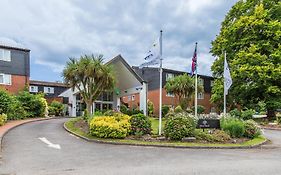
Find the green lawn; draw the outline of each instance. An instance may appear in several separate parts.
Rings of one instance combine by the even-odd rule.
[[[151,122],[152,126],[152,133],[156,135],[158,134],[159,123],[159,119],[158,118],[154,118],[150,117]],[[163,134],[163,129],[166,121],[164,121],[166,120],[162,118],[162,132]]]
[[[94,141],[105,143],[116,143],[125,144],[142,145],[146,145],[155,146],[160,145],[158,146],[188,147],[227,147],[247,147],[256,145],[265,142],[267,139],[265,137],[261,136],[258,137],[246,142],[239,144],[228,144],[214,143],[210,143],[204,144],[206,143],[186,142],[176,141],[170,142],[172,141],[155,142],[143,141],[139,140],[121,139],[109,139],[99,138],[92,136],[89,134],[84,132],[78,128],[77,128],[73,125],[79,120],[81,120],[81,118],[73,118],[75,119],[71,119],[65,123],[66,128],[70,130],[72,132],[76,134],[87,138]],[[157,133],[158,129],[157,130],[158,124],[158,120],[153,118],[151,118],[153,127],[154,128],[153,132]],[[165,122],[166,121],[162,122],[165,123]]]

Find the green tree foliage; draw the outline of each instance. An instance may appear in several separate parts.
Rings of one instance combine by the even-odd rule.
[[[70,84],[71,87],[78,90],[87,106],[87,111],[88,109],[89,114],[92,114],[91,108],[93,103],[99,96],[102,92],[107,91],[113,90],[115,83],[115,78],[113,70],[109,65],[103,64],[103,60],[102,55],[95,56],[93,55],[87,55],[79,57],[81,59],[70,58],[66,66],[63,71],[63,76],[66,83]]]
[[[49,115],[61,116],[63,115],[64,105],[61,103],[57,101],[54,101],[50,104],[49,109]]]
[[[177,96],[180,102],[181,107],[184,109],[186,109],[188,105],[188,104],[192,99],[194,97],[195,89],[195,82],[194,84],[195,79],[191,77],[187,74],[183,74],[175,77],[168,80],[165,86],[166,91],[174,94]],[[198,92],[202,92],[203,91],[203,87],[199,85],[198,86]]]
[[[217,59],[212,66],[213,75],[219,79],[214,82],[214,86],[212,90],[212,101],[222,106],[223,92],[223,83],[222,79],[223,69],[223,56],[222,51],[226,51],[228,63],[231,71],[233,82],[228,98],[232,104],[238,103],[247,107],[253,108],[257,105],[259,101],[265,101],[267,110],[272,110],[281,107],[281,36],[281,2],[278,0],[248,0],[246,1],[238,1],[227,14],[222,24],[220,32],[216,39],[212,43],[211,53],[218,58]]]
[[[154,110],[154,106],[153,102],[148,100],[148,115],[152,117],[153,117]]]

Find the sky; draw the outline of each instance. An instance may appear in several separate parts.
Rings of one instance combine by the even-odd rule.
[[[62,71],[66,63],[70,57],[78,58],[82,55],[87,54],[102,54],[106,62],[120,53],[131,66],[138,66],[143,62],[147,52],[153,43],[159,36],[159,31],[163,29],[163,67],[178,70],[190,72],[195,43],[198,42],[198,74],[211,75],[211,66],[215,58],[209,53],[212,41],[219,33],[221,23],[229,9],[239,0],[177,0],[173,1],[169,0],[98,0],[92,1],[70,0],[46,0],[42,1],[36,0],[1,0],[0,13],[0,19],[1,23],[0,32],[0,43],[27,48],[31,50],[30,57],[31,80],[62,81]]]

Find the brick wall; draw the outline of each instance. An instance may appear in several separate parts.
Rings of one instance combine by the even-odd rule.
[[[154,103],[154,115],[158,116],[159,112],[159,89],[155,89],[157,90],[150,90],[148,93],[148,100]],[[179,105],[179,101],[177,97],[170,97],[166,95],[166,92],[164,88],[163,87],[162,94],[162,105],[166,105],[175,106]],[[198,105],[201,105],[205,107],[205,113],[209,113],[211,112],[211,108],[213,107],[210,101],[211,94],[205,92],[204,95],[204,99],[198,99]],[[122,99],[123,102],[127,104],[131,108],[134,106],[139,106],[139,94],[132,94],[135,95],[135,99],[133,102],[132,100],[128,101],[128,96],[124,96]],[[193,105],[194,105],[194,101],[190,103]]]
[[[2,88],[13,94],[15,94],[24,89],[27,84],[29,84],[29,77],[25,76],[17,75],[11,75],[11,79],[12,81],[11,85],[0,85],[0,88]]]

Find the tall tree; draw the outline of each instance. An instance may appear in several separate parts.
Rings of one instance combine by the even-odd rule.
[[[192,99],[194,97],[195,89],[195,79],[186,74],[182,74],[184,75],[175,76],[174,78],[170,78],[166,83],[165,87],[166,91],[174,94],[178,97],[180,104],[183,109],[186,109],[188,105],[188,104]],[[202,92],[203,91],[203,87],[200,85],[198,85],[198,92]]]
[[[229,65],[233,82],[232,86],[230,90],[228,99],[230,103],[238,103],[243,106],[252,108],[260,101],[265,101],[268,110],[273,110],[277,108],[281,108],[281,46],[281,4],[280,0],[250,0],[244,1],[240,0],[230,10],[222,23],[220,33],[212,43],[211,53],[217,57],[212,66],[213,76],[221,80],[215,81],[211,100],[216,103],[220,104],[223,97],[223,90],[220,89],[223,85],[222,77],[223,71],[223,56],[222,51],[226,51]]]
[[[113,90],[115,83],[115,78],[113,70],[109,65],[103,63],[103,56],[101,55],[96,56],[92,55],[86,55],[79,58],[81,59],[70,58],[66,66],[63,71],[63,75],[65,82],[69,84],[73,89],[77,89],[81,95],[83,100],[86,104],[88,113],[91,114],[92,112],[92,104],[101,93],[107,91]]]

